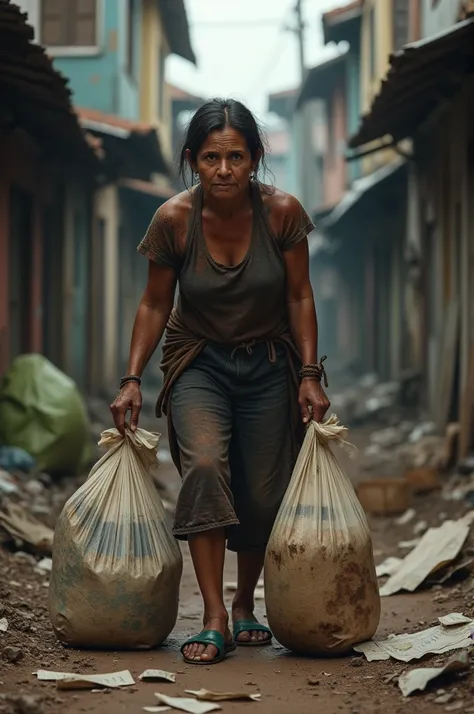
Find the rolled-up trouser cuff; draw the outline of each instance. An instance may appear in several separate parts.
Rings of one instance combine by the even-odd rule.
[[[188,540],[188,536],[196,534],[224,528],[226,529],[231,526],[239,526],[239,521],[235,518],[222,521],[209,523],[186,527],[173,528],[173,533],[174,537],[180,540]]]

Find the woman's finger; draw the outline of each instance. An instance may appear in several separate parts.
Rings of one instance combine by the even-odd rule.
[[[308,423],[310,421],[311,417],[311,416],[308,403],[306,399],[305,399],[299,402],[300,406],[302,419],[304,423]]]
[[[125,437],[125,417],[130,405],[128,404],[117,404],[114,402],[111,407],[111,409],[115,425],[121,435]]]
[[[131,418],[130,427],[132,432],[136,431],[138,425],[139,415],[141,410],[141,406],[140,402],[133,402],[131,409]]]

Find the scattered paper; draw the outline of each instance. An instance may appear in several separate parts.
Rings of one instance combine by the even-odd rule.
[[[138,676],[139,681],[166,681],[174,683],[176,682],[176,674],[174,673],[160,670],[148,669]]]
[[[473,511],[459,521],[447,521],[441,526],[437,528],[430,528],[422,537],[418,544],[404,559],[400,567],[380,589],[380,596],[388,596],[403,590],[411,592],[415,591],[419,585],[423,583],[429,575],[453,561],[459,553],[467,538],[474,513]]]
[[[414,526],[413,531],[414,535],[416,536],[420,535],[426,531],[428,527],[428,525],[427,521],[420,521]]]
[[[1,618],[0,621],[0,632],[4,632],[3,633],[7,632],[9,624],[7,618]]]
[[[204,701],[234,701],[238,700],[253,701],[260,701],[261,697],[261,694],[252,694],[241,692],[217,692],[204,689],[199,690],[186,690],[186,694],[191,694],[199,700]]]
[[[8,494],[19,493],[18,487],[15,481],[11,475],[7,472],[1,469],[0,470],[0,493]]]
[[[44,558],[37,563],[35,570],[38,572],[42,573],[51,572],[52,568],[52,559],[48,557]]]
[[[407,524],[416,516],[416,512],[415,509],[411,508],[406,511],[399,517],[395,520],[395,524],[399,526],[402,526]]]
[[[469,667],[469,657],[467,652],[462,652],[450,659],[444,667],[434,668],[417,668],[401,676],[398,683],[404,697],[406,697],[419,690],[423,692],[429,683],[441,676],[450,673],[454,673],[467,670]]]
[[[193,698],[174,697],[170,697],[160,693],[154,693],[160,703],[177,710],[188,712],[191,714],[206,714],[209,712],[220,710],[221,708],[218,704],[207,702],[199,701]]]
[[[453,613],[437,618],[441,624],[446,627],[454,626],[464,624],[474,624],[474,620],[460,613]]]
[[[466,648],[474,644],[474,641],[470,639],[470,633],[474,620],[469,623],[462,625],[445,627],[441,625],[435,626],[419,632],[399,635],[392,635],[384,640],[372,640],[353,647],[355,651],[364,654],[368,661],[387,660],[391,658],[405,662],[420,658],[428,654],[443,654],[452,650]]]
[[[145,706],[147,707],[143,707],[143,711],[148,712],[152,714],[158,714],[162,712],[164,712],[171,711],[171,707],[165,706]]]
[[[404,541],[400,541],[397,546],[401,549],[411,549],[417,546],[420,542],[420,537],[415,539]]]
[[[53,531],[35,518],[35,517],[19,504],[8,503],[0,513],[0,525],[7,531],[10,536],[28,544],[34,548],[37,552],[50,555],[52,550],[53,535]]]
[[[376,573],[377,577],[390,576],[397,572],[403,561],[403,559],[395,557],[389,557],[376,567]]]
[[[57,689],[93,689],[98,685],[102,687],[113,688],[128,686],[135,684],[130,671],[126,670],[120,672],[105,674],[97,674],[85,675],[73,673],[57,672],[42,670],[38,670],[36,674],[39,681],[57,681]]]
[[[462,561],[457,561],[447,567],[437,571],[427,579],[427,582],[435,584],[443,584],[454,578],[461,579],[471,573],[474,563],[474,559],[468,558]]]

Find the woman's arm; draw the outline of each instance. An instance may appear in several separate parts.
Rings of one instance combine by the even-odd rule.
[[[146,366],[157,347],[164,333],[173,305],[177,279],[176,273],[173,268],[161,266],[149,260],[148,282],[137,312],[133,329],[127,375],[141,376]],[[141,392],[138,383],[133,381],[125,384],[112,404],[111,409],[115,424],[120,433],[125,434],[125,422],[127,411],[131,412],[130,426],[133,432],[137,427],[142,403]]]
[[[291,249],[284,252],[287,275],[287,301],[291,330],[303,364],[316,364],[318,360],[318,328],[313,293],[309,276],[309,257],[308,240],[304,239],[298,243]],[[299,400],[303,421],[307,422],[312,418],[317,421],[321,421],[330,405],[329,401],[322,387],[321,382],[313,378],[306,378],[301,381]],[[309,407],[311,407],[312,414],[310,414]]]

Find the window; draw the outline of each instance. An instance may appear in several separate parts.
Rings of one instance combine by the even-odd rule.
[[[41,32],[40,39],[41,43],[48,47],[97,47],[97,0],[41,0]]]
[[[393,47],[394,51],[398,51],[409,42],[409,33],[410,29],[409,24],[410,10],[409,6],[410,4],[409,0],[392,0],[393,18]]]
[[[134,76],[135,62],[135,24],[134,20],[135,12],[135,0],[127,0],[127,51],[126,68],[129,75],[133,77]]]
[[[369,60],[370,64],[369,68],[370,74],[370,78],[374,79],[376,75],[376,43],[375,20],[375,8],[371,7],[369,14],[369,35],[370,51]]]

